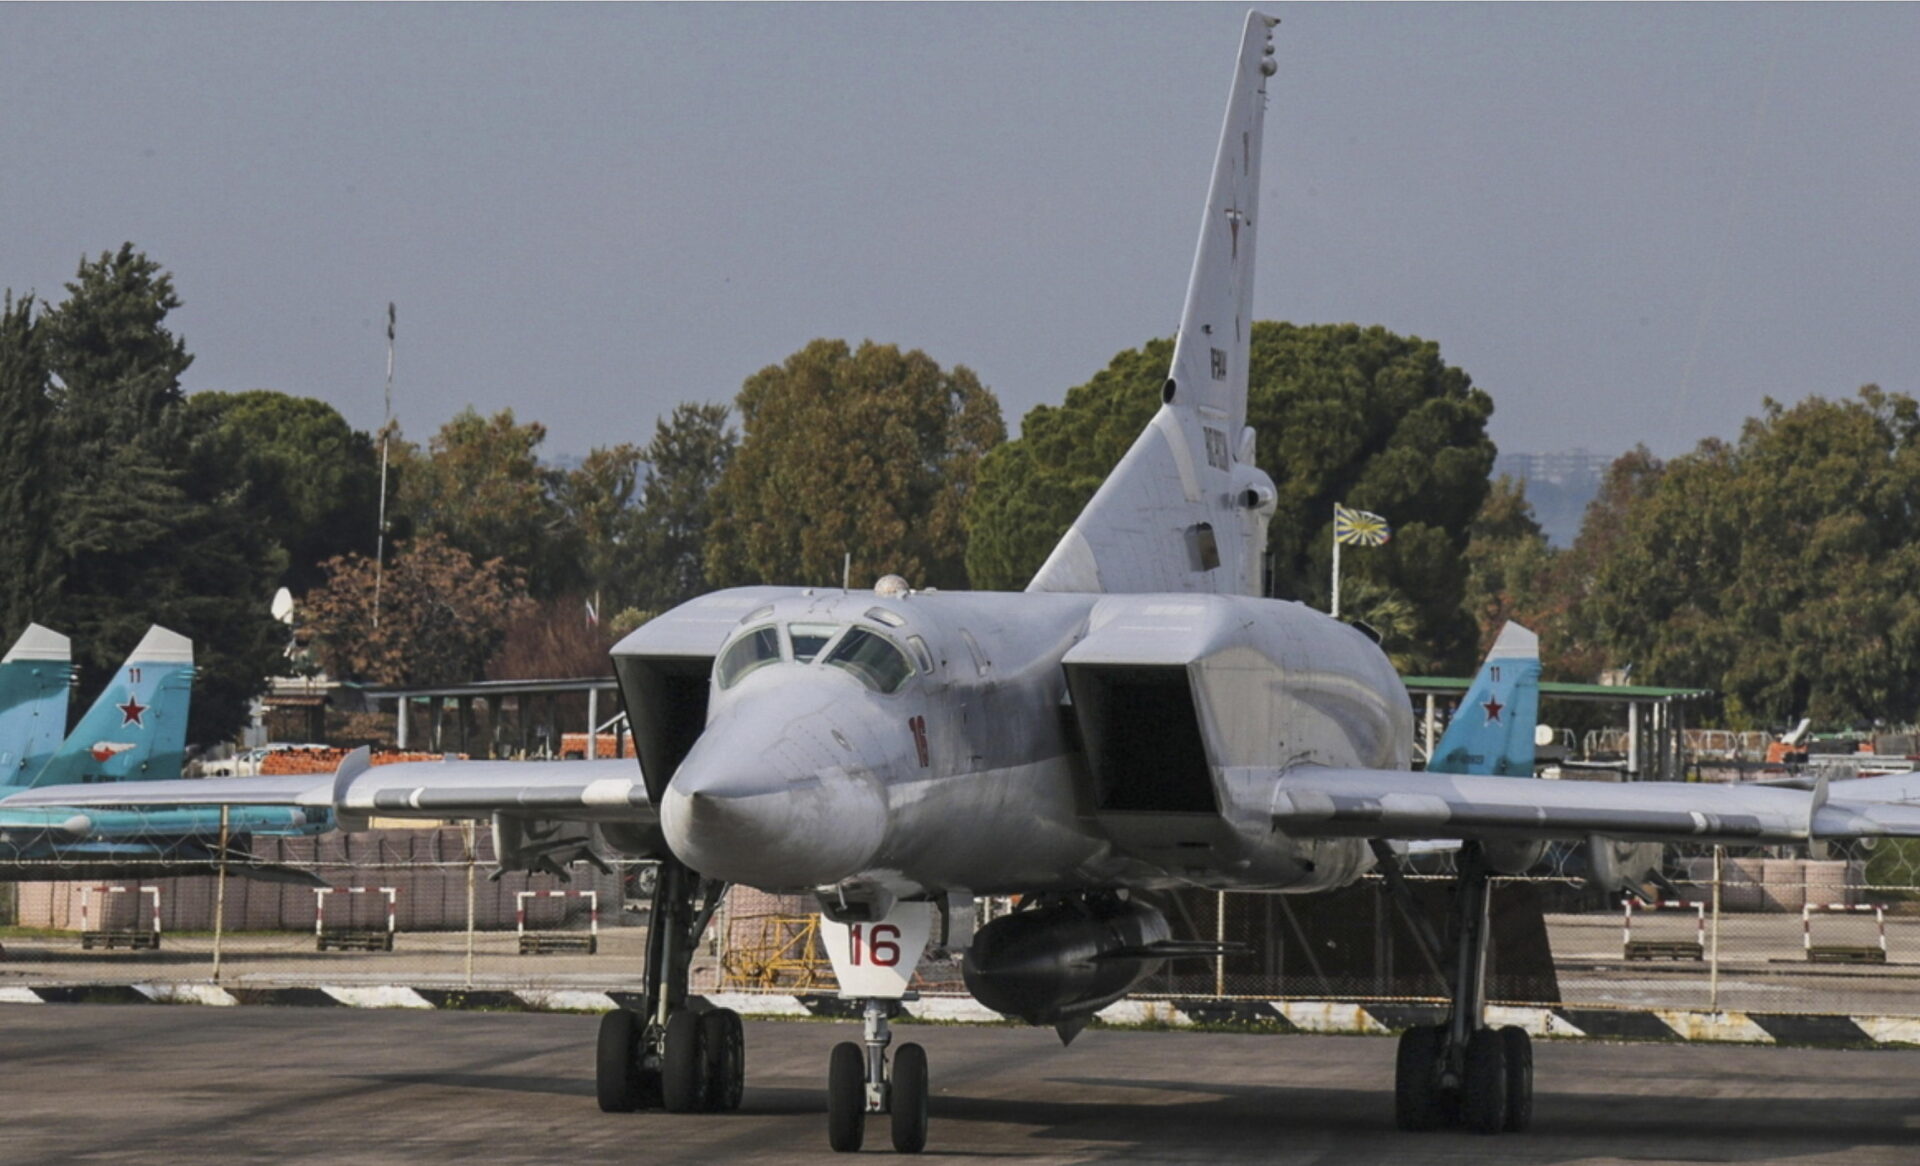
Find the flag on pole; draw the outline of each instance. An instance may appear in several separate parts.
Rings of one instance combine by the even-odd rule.
[[[1336,504],[1335,511],[1334,532],[1336,541],[1341,544],[1371,546],[1377,547],[1387,543],[1391,536],[1391,530],[1385,519],[1373,513],[1352,509]]]

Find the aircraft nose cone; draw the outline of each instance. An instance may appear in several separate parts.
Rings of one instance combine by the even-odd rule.
[[[826,758],[809,758],[790,748],[758,750],[749,737],[709,731],[678,770],[661,803],[661,821],[666,840],[677,857],[705,876],[767,889],[803,889],[834,883],[861,871],[880,848],[887,824],[884,800],[873,782]]]

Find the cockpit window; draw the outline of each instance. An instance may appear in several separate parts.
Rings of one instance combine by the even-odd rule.
[[[826,623],[789,623],[787,629],[795,660],[801,663],[810,663],[844,625]]]
[[[726,649],[717,663],[716,676],[720,689],[729,688],[750,672],[766,664],[778,661],[781,657],[779,637],[776,627],[768,625],[747,632]]]
[[[826,664],[845,669],[870,687],[882,693],[893,693],[912,673],[913,669],[905,654],[887,638],[862,628],[853,627],[835,646],[825,659]]]

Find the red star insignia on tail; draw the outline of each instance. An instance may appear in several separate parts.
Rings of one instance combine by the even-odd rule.
[[[130,695],[127,703],[116,706],[123,715],[123,727],[128,724],[144,727],[142,716],[150,706],[141,705],[135,695]]]
[[[1494,696],[1490,696],[1482,706],[1486,714],[1486,723],[1490,724],[1501,722],[1501,715],[1505,707]]]

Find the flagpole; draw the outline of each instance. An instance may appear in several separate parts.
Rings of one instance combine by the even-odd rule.
[[[1332,592],[1331,615],[1337,619],[1340,613],[1340,578],[1341,542],[1336,525],[1333,537],[1332,570]]]

